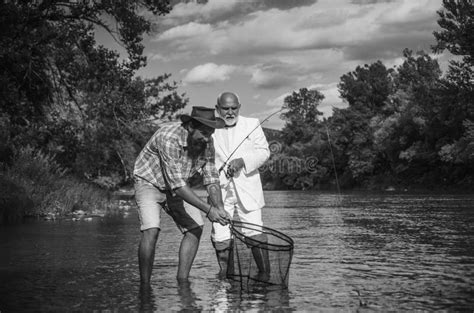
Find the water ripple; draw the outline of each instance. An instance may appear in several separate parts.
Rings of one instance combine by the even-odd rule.
[[[95,220],[85,223],[67,221],[39,222],[0,229],[0,310],[29,312],[48,311],[313,311],[329,310],[344,311],[470,311],[474,306],[474,204],[474,197],[470,195],[351,194],[342,195],[279,191],[266,193],[267,206],[263,210],[265,224],[292,237],[295,242],[289,289],[277,290],[262,288],[244,292],[239,286],[216,277],[217,265],[213,248],[209,241],[210,225],[206,223],[200,248],[193,267],[189,285],[176,283],[177,251],[182,236],[168,216],[164,214],[155,262],[152,283],[149,289],[140,289],[136,253],[139,234],[136,212],[132,209],[129,216],[110,220]]]

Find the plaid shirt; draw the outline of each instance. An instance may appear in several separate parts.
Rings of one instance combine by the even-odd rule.
[[[173,190],[185,186],[190,178],[197,173],[203,173],[203,184],[219,183],[218,175],[214,159],[214,149],[212,138],[203,153],[195,158],[188,157],[187,142],[188,131],[182,126],[180,122],[172,122],[164,125],[157,130],[147,143],[140,153],[136,160],[134,168],[134,175],[151,183],[160,189],[165,190]]]

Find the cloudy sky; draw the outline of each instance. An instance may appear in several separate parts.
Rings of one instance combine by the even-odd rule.
[[[342,75],[355,69],[357,65],[369,64],[379,59],[388,67],[400,64],[403,48],[430,51],[430,46],[435,43],[433,31],[438,29],[436,11],[441,8],[441,0],[217,0],[179,1],[175,0],[172,12],[164,17],[157,17],[154,31],[144,42],[149,64],[137,74],[146,77],[152,77],[167,72],[180,84],[180,91],[186,93],[190,100],[189,110],[192,105],[214,106],[219,92],[232,91],[239,95],[242,103],[242,114],[261,118],[281,108],[284,97],[293,91],[304,87],[317,89],[326,96],[319,109],[327,116],[331,114],[332,107],[346,107],[339,97],[337,86]],[[266,123],[266,127],[280,128],[283,123],[277,116]],[[441,64],[446,64],[447,55],[437,56]]]

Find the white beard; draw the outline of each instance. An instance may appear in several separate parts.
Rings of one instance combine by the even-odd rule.
[[[233,118],[227,117],[227,118],[225,117],[221,117],[224,119],[226,126],[231,126],[236,124],[238,120],[238,116],[234,116]]]

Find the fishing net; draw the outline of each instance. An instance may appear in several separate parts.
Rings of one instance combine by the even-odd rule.
[[[293,254],[294,243],[290,237],[280,232],[270,228],[249,223],[237,221],[233,221],[230,227],[233,239],[232,242],[231,257],[229,259],[226,277],[240,282],[242,286],[255,285],[279,285],[283,287],[288,288],[289,270]]]

